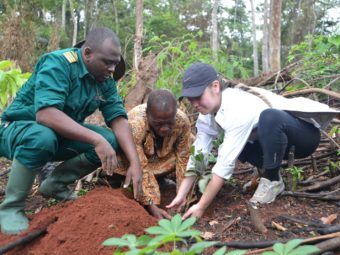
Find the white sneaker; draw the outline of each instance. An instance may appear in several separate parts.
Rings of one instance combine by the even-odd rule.
[[[278,181],[271,181],[265,178],[260,178],[260,181],[258,186],[253,196],[250,200],[250,202],[255,204],[258,203],[262,203],[262,204],[266,203],[270,203],[274,201],[277,196],[278,195],[283,192],[285,187],[282,179],[280,175],[280,180]]]

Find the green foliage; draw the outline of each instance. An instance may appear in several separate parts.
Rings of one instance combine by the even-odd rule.
[[[200,193],[204,193],[205,190],[208,184],[212,177],[211,167],[208,166],[214,165],[217,161],[217,156],[212,153],[203,154],[201,150],[199,150],[195,155],[195,147],[191,145],[190,153],[192,157],[194,157],[195,161],[195,165],[194,169],[191,169],[187,170],[187,174],[190,173],[197,176],[197,182]],[[224,138],[224,132],[221,132],[219,136],[212,142],[213,144],[213,150],[216,151],[223,142]],[[225,183],[234,186],[236,185],[236,180],[232,178],[229,179],[225,181]]]
[[[288,168],[286,169],[292,176],[292,191],[296,191],[298,181],[301,181],[303,178],[302,174],[304,173],[303,169],[299,167],[293,166],[292,168]]]
[[[301,239],[294,239],[292,240],[291,240],[285,244],[279,243],[274,244],[273,249],[273,251],[265,252],[264,251],[263,255],[298,255],[302,254],[307,255],[319,251],[319,250],[316,246],[312,245],[304,245],[300,246],[303,240]]]
[[[116,246],[118,247],[114,254],[158,254],[157,249],[164,247],[165,244],[169,243],[173,244],[173,249],[171,254],[180,254],[176,244],[180,243],[187,247],[187,252],[182,254],[199,254],[206,248],[215,244],[215,242],[204,242],[199,238],[200,233],[199,231],[191,229],[196,220],[195,218],[190,218],[182,222],[181,216],[178,214],[170,220],[165,219],[159,220],[159,225],[151,227],[145,230],[148,234],[153,235],[153,237],[145,235],[137,238],[133,235],[125,235],[121,238],[111,238],[104,241],[103,245],[108,246]],[[198,242],[189,248],[185,238],[194,238]],[[122,248],[129,248],[128,252],[122,252]]]
[[[213,65],[218,71],[226,76],[230,79],[239,78],[247,78],[252,71],[244,67],[247,60],[238,56],[231,55],[227,55],[223,52],[219,52],[218,59],[214,61],[212,57],[212,52],[210,47],[207,43],[203,43],[198,40],[202,37],[202,32],[198,32],[196,35],[188,34],[181,37],[170,40],[166,40],[165,36],[156,36],[150,39],[149,43],[149,47],[145,48],[143,52],[153,52],[157,53],[157,64],[160,70],[160,74],[157,81],[156,86],[158,88],[167,88],[175,93],[176,96],[179,96],[181,89],[181,79],[185,69],[193,63],[198,62],[204,62]]]
[[[59,203],[59,201],[53,198],[52,198],[48,200],[47,205],[49,207],[51,207]]]
[[[338,125],[334,125],[328,133],[329,136],[332,137],[337,137],[335,136],[340,135],[340,126]]]
[[[203,241],[200,237],[201,232],[192,228],[197,218],[192,217],[183,221],[180,215],[176,214],[171,220],[163,219],[159,221],[158,226],[154,226],[145,230],[149,235],[144,235],[137,238],[135,235],[127,234],[119,238],[109,238],[103,242],[103,246],[116,246],[117,248],[114,253],[116,255],[143,255],[162,254],[177,255],[175,254],[188,255],[201,254],[206,249],[216,244],[218,242],[210,241]],[[240,255],[245,253],[247,251],[233,251],[226,254],[226,247],[223,247],[214,253],[214,255]],[[189,239],[195,239],[196,243],[190,246],[187,241]],[[171,248],[168,244],[172,244]]]
[[[335,174],[340,171],[340,161],[333,161],[329,160],[328,162],[328,166],[324,168],[325,171],[330,172]],[[337,153],[337,155],[340,155],[340,150],[338,150]]]
[[[84,188],[83,188],[79,190],[78,193],[79,196],[83,196],[87,194],[89,191],[88,189]]]
[[[28,73],[22,73],[20,69],[15,67],[14,63],[8,60],[3,60],[5,61],[0,61],[0,110],[4,109],[10,101],[14,98],[16,94],[19,89],[23,84],[30,76],[32,74]]]
[[[320,35],[315,37],[307,36],[305,41],[297,45],[294,45],[290,51],[288,57],[288,62],[293,62],[301,59],[301,64],[299,68],[296,69],[294,75],[299,74],[300,79],[309,80],[317,77],[326,75],[337,74],[340,67],[339,57],[340,47],[340,35],[331,36],[327,37],[327,36]],[[315,86],[322,87],[328,84],[327,80],[321,79]]]
[[[145,230],[150,235],[144,235],[137,238],[135,235],[127,234],[119,238],[109,238],[103,242],[103,246],[112,246],[117,247],[113,255],[151,255],[155,254],[180,255],[188,255],[201,254],[208,248],[213,246],[218,242],[212,241],[204,241],[200,238],[201,232],[192,228],[197,218],[192,217],[183,221],[178,213],[171,220],[163,219],[159,221],[158,226],[154,226]],[[277,243],[273,246],[273,251],[264,252],[263,255],[297,255],[302,254],[307,255],[320,250],[318,248],[312,245],[304,245],[300,246],[303,240],[298,239],[294,239],[285,244]],[[213,255],[242,255],[246,253],[246,250],[239,250],[227,251],[227,247],[225,245],[213,253]],[[193,239],[196,241],[191,247],[187,240]]]
[[[210,169],[207,168],[208,163],[216,161],[216,158],[211,154],[203,154],[201,150],[199,150],[196,154],[195,152],[195,148],[193,144],[190,149],[191,158],[192,157],[194,157],[195,163],[194,168],[192,169],[187,170],[187,174],[191,174],[196,176],[196,180],[198,184],[199,192],[203,193],[212,176],[211,173]]]

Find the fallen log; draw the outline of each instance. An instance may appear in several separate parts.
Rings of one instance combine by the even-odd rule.
[[[321,250],[312,254],[314,255],[320,254],[327,251],[334,250],[340,248],[340,237],[336,237],[331,239],[330,239],[320,243],[316,244],[316,247],[320,249]]]
[[[312,176],[311,176],[305,180],[303,181],[298,182],[299,185],[308,185],[315,182],[315,178],[316,179],[329,173],[329,171],[327,170],[324,171],[316,175]]]
[[[309,226],[313,226],[319,228],[326,228],[330,227],[330,225],[322,223],[320,220],[316,220],[308,221],[295,217],[286,215],[281,215],[277,218],[292,221],[298,223]],[[334,232],[336,232],[335,230]]]
[[[340,230],[340,224],[339,224],[325,228],[321,228],[317,229],[317,231],[318,233],[323,235],[327,234],[336,233],[334,232],[339,232]]]
[[[310,191],[318,190],[335,184],[339,182],[340,182],[340,175],[325,181],[316,183],[312,185],[298,190],[299,192]]]
[[[285,191],[281,193],[281,196],[286,196],[299,197],[315,199],[326,201],[339,201],[340,199],[340,195],[333,195],[334,192],[329,192],[315,193],[299,192]]]

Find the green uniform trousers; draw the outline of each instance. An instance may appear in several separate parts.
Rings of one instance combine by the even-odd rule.
[[[47,162],[54,161],[64,161],[74,157],[82,153],[85,153],[86,158],[95,165],[101,166],[101,162],[94,149],[93,145],[86,143],[67,139],[62,137],[49,127],[39,124],[35,121],[14,121],[9,124],[5,123],[0,126],[0,155],[12,160],[15,158],[29,170],[35,170],[43,167]],[[102,135],[112,146],[116,150],[120,149],[115,135],[110,129],[88,124],[81,124],[81,125]]]

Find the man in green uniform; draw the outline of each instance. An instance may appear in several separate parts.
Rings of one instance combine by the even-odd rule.
[[[5,156],[13,161],[6,189],[6,196],[0,207],[0,216],[1,232],[7,234],[16,234],[27,229],[29,224],[24,212],[24,202],[30,191],[36,175],[48,161],[63,161],[41,185],[39,189],[44,196],[51,197],[61,200],[72,200],[77,197],[69,190],[68,185],[93,171],[100,166],[110,174],[117,165],[116,150],[121,149],[130,162],[125,182],[126,187],[132,180],[135,199],[140,191],[142,171],[123,104],[116,87],[116,81],[124,74],[125,64],[121,54],[119,39],[109,28],[96,28],[89,33],[81,48],[72,48],[60,50],[43,55],[38,62],[32,75],[19,91],[14,101],[3,113],[1,117],[0,134],[0,156]],[[85,118],[99,108],[102,113],[109,129],[83,123]]]

